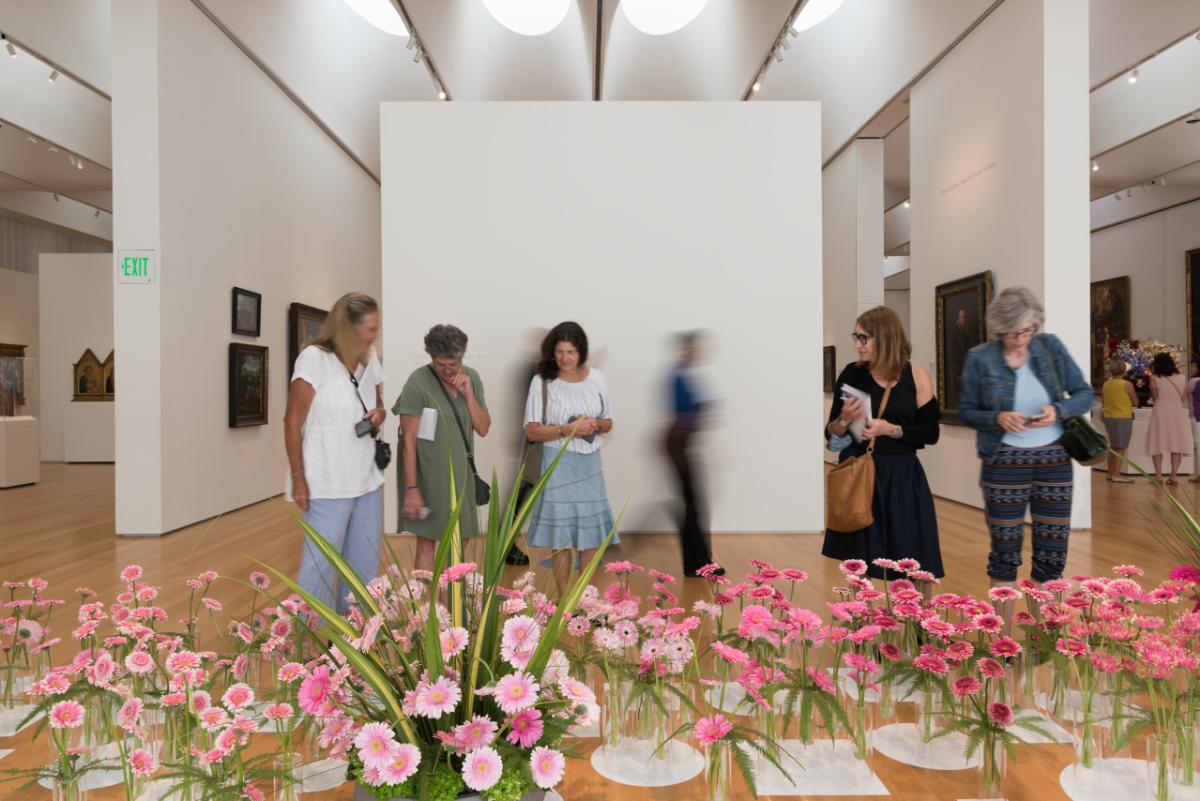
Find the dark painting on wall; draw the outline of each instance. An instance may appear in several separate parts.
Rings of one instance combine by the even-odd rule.
[[[115,399],[111,391],[107,391],[105,381],[105,366],[107,362],[111,374],[112,353],[106,362],[101,362],[89,348],[85,350],[79,361],[73,365],[73,401],[77,402],[94,401],[111,401]]]
[[[233,428],[263,425],[267,424],[268,394],[268,347],[232,342],[229,346],[229,427]]]
[[[329,312],[324,310],[298,303],[292,303],[289,308],[288,319],[288,339],[289,357],[287,373],[290,381],[293,368],[300,351],[319,335]]]
[[[937,286],[935,292],[937,379],[937,394],[941,405],[943,422],[960,426],[958,415],[962,374],[967,351],[986,340],[985,312],[992,299],[993,284],[991,271],[987,271]]]
[[[256,337],[260,336],[261,330],[261,294],[234,286],[232,290],[232,334],[237,335]]]
[[[1090,300],[1091,327],[1090,344],[1091,381],[1094,387],[1102,386],[1107,377],[1105,371],[1105,356],[1109,339],[1125,340],[1130,338],[1131,290],[1130,277],[1124,276],[1091,283]]]
[[[836,354],[836,346],[825,346],[823,349],[823,382],[824,392],[831,393],[833,392],[837,377]]]
[[[16,416],[17,407],[25,405],[24,372],[25,345],[13,344],[0,344],[0,417]]]
[[[1196,358],[1197,349],[1200,349],[1200,249],[1188,251],[1185,255],[1186,289],[1187,350],[1189,360]]]

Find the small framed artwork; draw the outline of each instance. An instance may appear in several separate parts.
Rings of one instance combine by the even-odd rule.
[[[100,401],[113,401],[113,394],[105,392],[104,375],[104,365],[88,347],[73,366],[73,402]]]
[[[266,425],[268,421],[268,347],[243,343],[229,343],[229,376],[228,397],[229,427],[234,428]]]
[[[1186,300],[1186,341],[1188,359],[1194,359],[1200,347],[1200,293],[1200,249],[1196,249],[1185,252]]]
[[[836,359],[836,346],[825,346],[823,349],[823,382],[824,392],[829,393],[833,392],[836,381],[837,374]]]
[[[236,335],[256,337],[260,336],[261,330],[261,294],[234,286],[232,290],[232,333]]]
[[[321,333],[328,311],[298,303],[292,303],[289,308],[288,319],[288,376],[290,381],[292,370],[300,351],[314,340]]]
[[[987,271],[937,286],[935,290],[935,339],[937,363],[937,394],[941,404],[942,422],[961,426],[958,415],[963,370],[967,351],[986,340],[986,310],[992,299],[993,284],[991,271]]]
[[[0,344],[0,417],[15,416],[17,407],[25,405],[24,370],[25,345],[15,344]]]

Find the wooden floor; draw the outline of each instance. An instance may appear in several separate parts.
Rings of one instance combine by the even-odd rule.
[[[43,464],[40,485],[0,490],[0,580],[24,580],[36,575],[51,582],[50,597],[68,597],[77,586],[88,586],[109,601],[122,587],[117,573],[130,562],[144,567],[147,581],[162,588],[159,603],[173,613],[187,605],[184,580],[208,568],[222,574],[212,593],[225,604],[225,619],[248,609],[252,594],[245,578],[260,562],[296,574],[302,538],[284,502],[272,499],[160,538],[121,538],[114,535],[114,471],[111,465]],[[1107,573],[1113,564],[1134,563],[1147,569],[1146,583],[1162,580],[1173,565],[1149,531],[1158,524],[1150,502],[1162,493],[1143,481],[1133,485],[1112,485],[1096,472],[1093,487],[1093,530],[1072,533],[1067,575]],[[801,567],[812,576],[795,599],[821,611],[838,576],[835,562],[820,557],[821,537],[817,535],[715,535],[713,556],[737,575],[750,557],[764,559],[780,567]],[[937,505],[947,591],[980,593],[988,587],[985,570],[988,539],[980,510],[940,500]],[[871,764],[896,799],[907,801],[945,801],[975,797],[976,782],[973,772],[938,772],[913,769],[876,754]],[[1006,789],[1007,801],[1067,801],[1057,782],[1058,772],[1073,760],[1068,746],[1020,746]],[[702,798],[701,782],[652,790],[615,785],[599,778],[584,761],[572,761],[561,792],[566,801],[599,801],[619,791],[623,800]],[[680,571],[678,544],[672,535],[627,535],[613,556],[676,574]],[[0,762],[0,769],[33,765],[49,756],[45,742],[31,743],[28,733],[0,740],[0,749],[15,748],[16,752]],[[707,585],[698,580],[687,580],[681,593],[686,604],[708,596]],[[50,798],[49,791],[17,792],[13,786],[0,784],[0,799]],[[403,560],[411,563],[411,539],[388,538]],[[1200,503],[1197,485],[1183,484],[1178,493],[1192,507]],[[303,798],[349,799],[347,787],[329,793],[308,795]],[[93,801],[119,798],[119,792],[97,791],[88,796]],[[541,575],[538,584],[550,589],[549,575]],[[1022,575],[1028,575],[1028,544]]]

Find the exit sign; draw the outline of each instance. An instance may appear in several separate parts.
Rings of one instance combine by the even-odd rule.
[[[154,250],[121,250],[118,254],[116,266],[117,276],[117,282],[125,284],[147,284],[156,282],[156,256]]]

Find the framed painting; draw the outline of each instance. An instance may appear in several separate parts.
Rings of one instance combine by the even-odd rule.
[[[24,365],[25,345],[0,343],[0,417],[15,417],[17,408],[25,404]]]
[[[113,396],[104,392],[104,365],[89,348],[85,350],[80,359],[73,365],[73,401],[77,402],[96,401],[112,401]]]
[[[824,392],[829,393],[833,392],[837,377],[836,354],[836,346],[825,346],[823,349],[823,386]]]
[[[228,395],[229,428],[235,428],[265,425],[268,421],[268,347],[243,343],[229,343],[229,379]]]
[[[1200,346],[1200,249],[1196,249],[1185,252],[1186,297],[1187,355],[1189,360],[1195,359],[1197,351]]]
[[[292,303],[289,308],[288,317],[288,376],[290,384],[291,375],[295,362],[301,350],[315,339],[321,333],[328,311],[298,303]]]
[[[237,335],[255,337],[261,336],[261,294],[234,286],[232,290],[232,334]]]
[[[104,394],[112,400],[115,396],[115,360],[114,362],[115,351],[111,351],[102,364],[102,378]]]
[[[1090,315],[1091,319],[1090,352],[1091,381],[1094,387],[1102,386],[1107,377],[1105,370],[1105,357],[1110,339],[1125,340],[1131,338],[1131,285],[1129,275],[1091,283],[1090,295]]]
[[[986,340],[985,312],[992,299],[993,283],[991,271],[986,271],[935,287],[935,337],[937,368],[937,393],[941,404],[942,422],[961,426],[958,415],[962,375],[966,354],[970,349]]]

